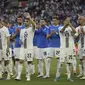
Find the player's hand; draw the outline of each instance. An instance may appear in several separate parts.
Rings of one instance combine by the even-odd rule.
[[[16,33],[20,33],[20,28],[17,28],[16,31]]]
[[[51,34],[56,34],[56,31],[54,30],[52,30]]]
[[[25,17],[29,19],[31,19],[31,17],[29,13],[25,13]]]

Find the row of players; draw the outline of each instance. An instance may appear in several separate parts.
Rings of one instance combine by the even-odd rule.
[[[3,65],[3,61],[5,61],[5,69],[7,72],[7,80],[11,79],[10,78],[10,72],[12,72],[12,67],[8,62],[12,55],[11,50],[14,50],[14,56],[15,62],[14,70],[15,74],[14,73],[15,80],[21,80],[21,75],[23,66],[23,62],[25,61],[26,69],[26,75],[27,81],[30,81],[30,77],[33,72],[34,74],[34,65],[32,64],[34,56],[36,56],[36,58],[38,61],[38,70],[39,74],[37,77],[49,78],[50,76],[50,67],[51,61],[53,56],[56,56],[57,60],[57,69],[55,81],[60,79],[60,70],[63,62],[65,62],[66,66],[67,74],[67,80],[73,82],[73,81],[71,78],[71,72],[70,67],[72,63],[73,63],[74,70],[76,70],[76,61],[75,57],[73,57],[75,54],[74,38],[78,38],[79,40],[79,55],[81,62],[79,65],[80,71],[80,75],[77,76],[79,77],[83,75],[84,76],[80,79],[85,79],[85,57],[84,46],[84,42],[85,26],[84,28],[85,22],[85,17],[83,16],[79,16],[78,20],[80,25],[79,26],[76,31],[75,29],[70,22],[70,21],[69,17],[66,17],[63,23],[63,25],[59,25],[59,20],[55,16],[52,20],[52,25],[48,27],[46,24],[47,24],[46,20],[45,19],[41,19],[37,26],[30,16],[29,13],[26,13],[24,24],[23,23],[22,17],[20,15],[17,19],[17,22],[18,24],[14,26],[13,27],[11,30],[10,26],[7,30],[7,22],[0,22],[0,51],[1,49],[0,56],[0,79],[3,79],[2,74],[3,68],[2,70]],[[46,73],[46,74],[44,77],[43,66],[43,60],[45,61]],[[83,63],[83,69],[82,66],[82,61]],[[13,43],[14,45],[14,49],[13,48]],[[13,62],[9,63],[12,64],[12,63]],[[8,48],[11,47],[10,49]],[[73,62],[74,61],[74,64]]]

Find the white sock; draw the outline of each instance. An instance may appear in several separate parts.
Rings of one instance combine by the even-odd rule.
[[[27,74],[28,72],[28,65],[26,60],[24,63],[26,71]]]
[[[73,63],[72,61],[73,69],[74,73],[76,73],[76,62],[77,64],[76,59],[77,58],[73,57]]]
[[[19,74],[18,73],[18,67],[19,61],[15,61],[15,75]]]
[[[56,77],[60,77],[61,66],[61,62],[60,59],[57,59],[57,66]]]
[[[4,60],[3,59],[1,63],[2,67],[2,72],[4,72],[5,68],[4,64]]]
[[[83,75],[85,78],[85,60],[83,60]]]
[[[39,62],[40,74],[43,75],[43,60],[39,60]]]
[[[10,78],[10,71],[9,64],[5,66],[7,73],[7,78]]]
[[[18,78],[20,79],[21,78],[22,68],[23,68],[23,64],[19,63],[18,66]]]
[[[82,75],[83,71],[82,66],[83,65],[79,64],[79,74]]]
[[[46,76],[49,76],[50,70],[51,58],[47,58],[45,61],[46,71]]]
[[[32,64],[28,64],[28,75],[26,75],[30,77],[31,73],[31,70]]]
[[[40,73],[40,69],[39,65],[40,67],[39,63],[37,64],[38,68],[38,73]]]
[[[35,72],[35,67],[33,63],[31,69],[32,70],[32,74],[36,73]]]
[[[13,68],[12,57],[9,59],[9,64],[10,72],[13,73]]]
[[[2,64],[0,62],[0,78],[2,78]]]
[[[68,64],[66,64],[67,75],[67,79],[70,79],[71,77],[70,65]]]

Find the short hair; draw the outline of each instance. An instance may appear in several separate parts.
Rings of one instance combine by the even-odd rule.
[[[17,19],[18,18],[23,18],[23,16],[22,15],[18,15]]]
[[[52,19],[56,19],[59,20],[58,16],[53,16]]]

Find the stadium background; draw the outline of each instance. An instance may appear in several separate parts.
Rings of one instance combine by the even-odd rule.
[[[23,12],[28,11],[37,22],[39,20],[43,17],[47,18],[49,23],[51,22],[49,22],[52,17],[52,16],[56,15],[58,16],[60,20],[66,15],[70,16],[72,24],[76,27],[78,25],[77,22],[77,15],[79,14],[83,14],[84,16],[85,12],[85,0],[0,0],[0,18],[3,19],[4,19],[4,18],[8,20],[8,18],[10,22],[15,23],[16,19],[16,17],[20,14],[24,15],[23,14]],[[66,77],[65,72],[66,72],[65,67],[62,72],[62,76],[59,82],[54,82],[56,67],[56,60],[55,57],[52,61],[51,68],[51,75],[50,79],[42,79],[36,78],[37,74],[33,75],[32,78],[31,82],[26,82],[25,79],[25,73],[23,69],[22,80],[23,81],[17,82],[13,79],[12,79],[9,81],[3,81],[5,80],[0,81],[0,85],[27,85],[27,84],[34,85],[44,85],[42,84],[47,85],[45,84],[54,85],[69,85],[67,84],[72,85],[85,85],[85,81],[80,80],[73,75],[72,74],[74,81],[73,83],[70,83],[66,81]],[[35,65],[37,64],[36,60],[34,61]]]

